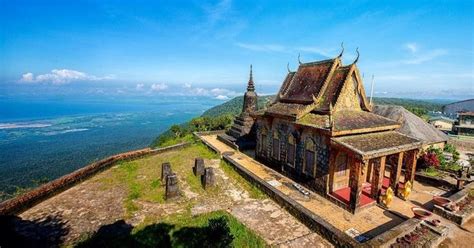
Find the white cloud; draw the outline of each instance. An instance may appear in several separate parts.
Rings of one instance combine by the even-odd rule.
[[[223,19],[231,8],[232,2],[231,0],[220,0],[216,5],[210,6],[204,6],[204,9],[207,15],[209,24],[213,25],[220,20]]]
[[[335,49],[324,49],[319,47],[311,46],[306,46],[294,47],[294,48],[281,45],[277,44],[258,44],[240,43],[236,43],[235,45],[242,48],[253,51],[266,52],[294,53],[303,52],[317,54],[326,57],[334,57],[338,55]]]
[[[420,77],[412,75],[383,75],[381,76],[375,77],[375,80],[386,81],[411,81],[416,80]]]
[[[313,53],[321,55],[325,57],[334,57],[338,55],[330,53],[330,51],[323,49],[322,49],[318,47],[311,47],[305,46],[307,47],[298,47],[297,50],[299,51]]]
[[[167,85],[163,83],[158,83],[160,84],[152,84],[150,88],[151,88],[152,91],[162,91],[168,89],[168,85]]]
[[[214,88],[210,90],[210,93],[213,95],[224,95],[235,94],[235,92],[233,91],[221,88]]]
[[[75,81],[83,81],[87,80],[94,81],[114,79],[113,75],[103,77],[99,77],[92,75],[87,74],[79,71],[66,69],[52,69],[51,73],[41,74],[35,77],[33,73],[30,72],[23,74],[19,82],[24,83],[50,83],[58,85],[65,84]]]
[[[140,90],[139,91],[143,90],[144,86],[144,84],[140,83],[136,85],[136,90]]]
[[[240,43],[236,43],[236,45],[242,48],[249,50],[255,51],[272,52],[283,52],[287,49],[284,46],[275,44],[258,44],[260,45],[254,44]]]
[[[239,95],[239,93],[234,91],[222,88],[216,88],[208,89],[200,87],[192,87],[191,84],[185,84],[184,89],[184,90],[181,95],[198,96],[202,96],[215,97],[215,98],[223,100]]]
[[[215,97],[216,99],[221,100],[227,100],[230,98],[227,96],[223,95],[219,95]]]
[[[418,45],[415,43],[407,43],[406,45],[405,43],[405,48],[409,50],[410,52],[414,53],[418,51]]]
[[[23,73],[21,80],[20,78],[20,82],[31,83],[29,82],[34,82],[34,77],[33,73],[25,73],[24,75]]]
[[[432,50],[426,53],[416,55],[415,57],[403,61],[404,64],[419,64],[433,60],[439,57],[447,54],[447,51],[443,49],[434,49],[436,50]]]
[[[185,83],[183,87],[186,88],[190,88],[193,86],[189,83]]]

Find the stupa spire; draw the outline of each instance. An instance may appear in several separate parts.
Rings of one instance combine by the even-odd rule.
[[[254,85],[253,78],[252,65],[250,65],[250,72],[248,84],[247,91],[255,91],[255,87]]]

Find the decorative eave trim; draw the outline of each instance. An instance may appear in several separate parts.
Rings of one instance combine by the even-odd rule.
[[[359,92],[362,96],[364,106],[367,111],[372,112],[372,106],[368,103],[367,98],[365,91],[365,89],[363,83],[361,75],[360,77],[360,72],[358,68],[355,64],[353,64],[354,68],[355,76],[359,83],[358,84]]]
[[[336,131],[333,130],[330,135],[334,137],[347,135],[354,134],[358,134],[374,132],[383,131],[387,131],[394,130],[401,127],[401,125],[399,124],[394,124],[392,125],[383,126],[377,127],[365,128],[348,130]]]
[[[422,142],[420,141],[416,141],[412,143],[386,148],[384,148],[372,151],[366,152],[360,150],[352,146],[338,141],[333,139],[331,139],[331,145],[335,145],[338,147],[342,147],[354,153],[359,156],[361,160],[365,160],[393,154],[400,152],[402,152],[417,149],[421,149],[422,147]]]
[[[347,87],[347,83],[349,79],[350,77],[351,79],[352,74],[354,71],[354,64],[350,65],[349,71],[346,76],[346,78],[345,78],[342,86],[336,97],[336,102],[335,102],[333,107],[337,112],[338,107],[340,100],[339,102],[341,92]],[[359,83],[358,84],[359,86]]]

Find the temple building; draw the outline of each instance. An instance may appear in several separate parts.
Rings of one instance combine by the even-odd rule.
[[[419,140],[396,131],[400,127],[400,123],[373,113],[366,96],[361,76],[357,67],[358,53],[357,58],[352,64],[343,65],[341,60],[342,52],[337,58],[307,63],[301,63],[295,72],[289,70],[274,101],[267,109],[251,113],[255,120],[255,157],[266,165],[304,185],[353,213],[376,203],[378,198],[389,186],[396,192],[402,190],[407,180],[413,184],[417,153],[422,145]],[[231,134],[236,133],[240,130],[233,127]]]

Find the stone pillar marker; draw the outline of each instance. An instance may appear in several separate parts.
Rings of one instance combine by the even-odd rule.
[[[195,160],[195,164],[193,168],[193,172],[195,176],[200,176],[204,175],[205,171],[204,160],[201,158],[196,158]]]
[[[178,181],[177,177],[175,173],[172,173],[168,175],[167,174],[166,181],[165,198],[166,200],[179,196],[179,192]]]
[[[162,164],[161,171],[161,180],[162,184],[166,184],[166,180],[167,176],[171,174],[172,173],[171,168],[171,164],[168,162],[166,162]]]
[[[214,170],[214,168],[210,167],[206,168],[204,173],[201,177],[201,182],[204,189],[215,186],[216,184],[216,180]]]

